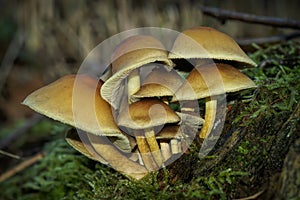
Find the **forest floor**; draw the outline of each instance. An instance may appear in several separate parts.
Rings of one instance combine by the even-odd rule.
[[[140,181],[130,180],[109,167],[89,159],[79,153],[66,143],[64,138],[66,130],[70,127],[46,118],[39,118],[39,122],[7,147],[3,150],[24,156],[20,159],[16,159],[0,154],[1,172],[8,171],[26,158],[42,152],[43,156],[39,160],[29,167],[0,183],[0,199],[127,199],[300,199],[300,115],[300,44],[296,42],[286,42],[279,44],[263,47],[255,46],[256,51],[249,56],[258,64],[257,68],[246,69],[242,71],[253,79],[258,87],[253,90],[240,93],[230,97],[230,103],[222,135],[217,144],[209,155],[202,159],[198,157],[199,147],[196,142],[191,145],[189,153],[185,154],[165,169],[148,175]],[[7,137],[11,130],[0,130],[0,141]]]

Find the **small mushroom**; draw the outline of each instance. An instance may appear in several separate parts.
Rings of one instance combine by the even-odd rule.
[[[98,155],[97,156],[95,151],[93,151],[93,147],[89,140],[88,140],[86,135],[83,135],[79,136],[75,129],[71,128],[73,129],[69,129],[66,134],[66,139],[67,143],[73,147],[75,149],[90,159],[101,162],[102,163],[107,165],[109,164],[102,156]],[[84,140],[81,138],[84,137]]]
[[[199,134],[201,138],[206,138],[213,128],[216,120],[216,113],[218,112],[218,108],[217,104],[218,96],[224,93],[236,92],[245,89],[256,87],[255,83],[249,78],[231,65],[218,63],[220,64],[216,64],[217,70],[215,69],[214,64],[201,65],[192,70],[189,75],[186,79],[187,82],[179,88],[173,101],[186,100],[193,100],[197,99],[206,98],[205,118],[205,122]],[[214,78],[220,76],[221,78],[222,85],[214,81]],[[194,93],[192,96],[189,92],[189,87],[192,87]]]
[[[213,60],[222,63],[230,63],[239,68],[255,66],[257,65],[248,57],[234,40],[227,35],[212,28],[206,27],[195,27],[184,31],[177,37],[169,54],[168,58],[172,59],[174,62],[179,59],[185,59],[195,64],[196,68],[206,64],[212,63]],[[206,103],[205,122],[202,128],[201,135],[200,137],[206,137],[217,123],[213,123],[223,119],[226,111],[225,106],[216,106],[226,98],[220,94],[217,96],[206,96]],[[211,69],[214,73],[214,79],[210,79],[211,75],[202,73],[204,82],[210,82],[209,79],[219,85],[219,90],[223,90],[223,95],[225,91],[223,87],[220,78],[216,69]],[[189,89],[186,84],[186,90],[189,94],[190,99],[197,99],[197,93]],[[209,87],[208,89],[212,95],[214,92]],[[184,68],[184,66],[175,66],[178,68]],[[210,66],[214,68],[215,64]],[[219,116],[215,114],[219,112]],[[210,87],[210,83],[207,84]],[[191,97],[192,94],[195,97]],[[182,108],[183,110],[187,108]]]
[[[172,97],[185,80],[175,71],[174,70],[168,71],[164,68],[160,67],[161,68],[156,68],[152,70],[144,80],[143,79],[142,85],[138,91],[134,94],[131,96],[134,98],[140,99],[144,98],[155,97]]]
[[[208,59],[219,60],[216,62],[229,61],[234,62],[234,66],[239,68],[246,67],[256,66],[256,64],[250,59],[233,39],[227,35],[221,32],[209,27],[193,27],[195,28],[188,29],[179,34],[175,41],[171,50],[168,56],[169,59],[196,59],[196,64],[203,63],[203,59],[208,61]]]
[[[116,170],[121,173],[125,175],[136,179],[140,179],[144,177],[148,173],[146,169],[142,166],[135,162],[127,158],[127,157],[111,144],[107,137],[101,136],[97,136],[93,134],[85,133],[79,137],[78,132],[74,129],[70,129],[67,133],[66,138],[67,142],[73,147],[80,152],[89,158],[111,166]],[[110,162],[106,162],[107,159]]]
[[[165,162],[172,157],[172,155],[185,151],[178,143],[181,143],[182,140],[186,140],[188,137],[188,136],[183,134],[179,125],[166,125],[156,136],[156,138],[159,142],[161,147],[161,151]]]
[[[160,151],[159,146],[155,137],[155,128],[164,125],[168,123],[176,123],[180,121],[179,117],[177,116],[175,112],[168,107],[168,105],[157,99],[153,99],[143,99],[139,101],[133,103],[121,111],[118,117],[118,125],[124,127],[131,129],[136,137],[137,143],[139,149],[145,165],[149,171],[157,169],[157,167],[161,167],[163,163],[163,159]],[[155,162],[150,158],[152,153]]]
[[[121,89],[123,81],[127,78],[127,87],[128,102],[131,103],[132,102],[131,95],[135,93],[139,90],[140,86],[140,79],[139,68],[140,68],[149,64],[162,63],[166,68],[171,69],[173,64],[167,57],[167,52],[161,42],[151,36],[141,35],[136,35],[128,38],[119,44],[113,54],[112,59],[112,76],[106,81],[101,89],[101,96],[108,102],[109,102],[114,109],[118,109],[120,101],[118,93]]]
[[[89,157],[93,157],[99,154],[101,155],[95,159],[105,164],[109,163],[114,168],[118,170],[122,169],[122,165],[127,165],[126,162],[135,169],[140,174],[126,174],[130,176],[139,178],[145,175],[147,170],[138,164],[134,165],[131,160],[126,157],[120,152],[131,152],[132,146],[131,148],[130,136],[123,134],[114,121],[112,114],[110,105],[100,97],[99,91],[103,83],[87,75],[67,75],[48,85],[39,89],[28,96],[23,102],[23,104],[28,106],[34,110],[51,118],[70,125],[89,133],[89,138],[93,139],[99,137],[99,140],[107,142],[96,144],[87,142],[80,144],[67,135],[67,140],[74,148],[79,150],[85,155]],[[111,141],[103,139],[107,137],[113,137],[113,146]],[[120,158],[119,162],[115,162],[115,157]],[[83,150],[83,145],[89,152]],[[121,171],[122,173],[126,173],[125,171]],[[115,153],[108,153],[112,151]]]

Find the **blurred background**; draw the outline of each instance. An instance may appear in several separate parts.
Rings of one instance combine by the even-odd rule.
[[[144,1],[122,0],[66,0],[62,1],[56,0],[30,0],[26,1],[18,0],[0,0],[0,107],[0,128],[10,126],[31,116],[33,112],[20,104],[27,95],[38,88],[66,74],[75,73],[83,60],[93,48],[107,38],[122,31],[134,28],[151,26],[168,28],[179,31],[196,26],[211,26],[230,35],[236,39],[257,38],[292,33],[293,30],[228,20],[224,22],[205,15],[200,11],[200,6],[207,6],[258,15],[277,17],[288,19],[300,20],[299,5],[297,0],[253,0],[249,1],[231,0],[213,0],[207,1],[187,0],[183,1],[177,0],[158,0]]]

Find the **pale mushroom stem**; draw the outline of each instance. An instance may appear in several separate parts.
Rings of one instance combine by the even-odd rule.
[[[204,100],[206,100],[205,105],[205,118],[204,116],[205,121],[201,129],[199,136],[201,138],[207,138],[208,134],[209,135],[213,128],[215,121],[216,116],[217,102],[217,97],[215,96],[210,96],[212,97],[208,97]]]
[[[153,129],[146,129],[145,132],[145,136],[149,146],[151,152],[157,165],[160,167],[163,165],[163,160],[161,152],[155,136],[155,133]]]
[[[162,101],[166,104],[169,105],[169,102],[167,97],[162,97]]]
[[[134,102],[136,100],[132,99],[132,95],[136,93],[140,88],[140,78],[139,69],[136,69],[134,70],[129,74],[127,82],[128,92],[128,103],[130,104]]]
[[[153,171],[158,168],[158,167],[152,156],[150,151],[151,151],[146,139],[139,131],[134,131],[134,132],[136,139],[138,147],[139,150],[145,166],[148,170],[149,171]]]
[[[162,141],[161,140],[160,145],[162,154],[164,161],[166,161],[172,156],[170,146],[168,142]]]
[[[178,146],[178,140],[176,139],[172,139],[171,142],[171,149],[173,154],[176,154],[180,153],[180,150]]]

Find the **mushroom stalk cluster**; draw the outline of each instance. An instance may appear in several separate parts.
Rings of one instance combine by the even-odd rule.
[[[255,87],[253,81],[239,71],[242,67],[256,66],[255,64],[230,37],[214,29],[205,27],[197,27],[181,32],[174,42],[172,48],[169,53],[160,41],[151,36],[143,35],[132,36],[122,41],[113,52],[109,73],[105,73],[105,82],[87,75],[67,75],[29,95],[23,102],[23,104],[44,115],[77,128],[67,132],[66,139],[69,144],[88,158],[96,160],[111,167],[129,177],[136,179],[140,179],[149,173],[167,165],[186,151],[189,145],[193,140],[196,132],[202,140],[208,137],[217,129],[219,120],[223,120],[226,107],[219,106],[220,100],[228,93],[237,92],[241,90]],[[205,99],[205,115],[200,117],[198,99]],[[187,61],[196,65],[192,69],[182,64],[181,60]],[[147,76],[142,76],[143,70],[148,70]],[[181,75],[187,73],[187,78]],[[176,109],[172,106],[177,105]]]

